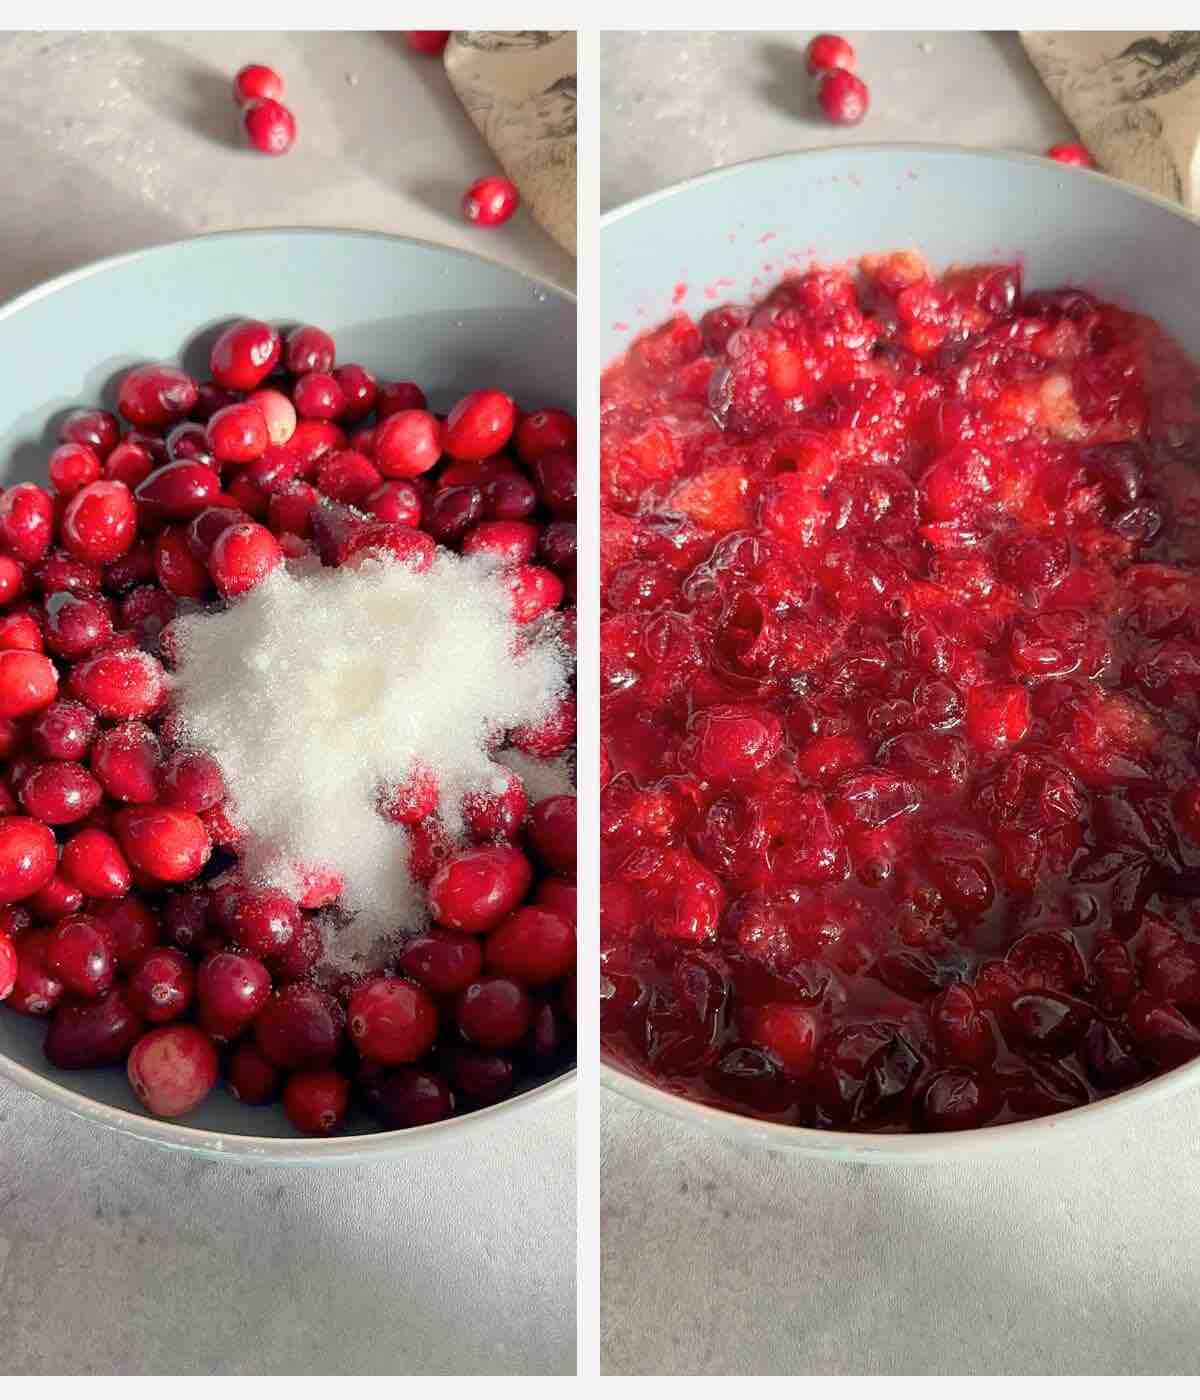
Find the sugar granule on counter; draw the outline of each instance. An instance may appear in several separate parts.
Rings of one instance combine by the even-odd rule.
[[[222,767],[236,820],[248,832],[240,858],[245,877],[299,895],[307,871],[336,871],[341,877],[340,915],[323,921],[330,961],[353,964],[384,938],[429,924],[423,888],[410,876],[408,831],[380,814],[379,797],[423,767],[438,780],[440,818],[453,834],[462,830],[461,803],[466,794],[504,787],[492,750],[507,730],[544,721],[564,692],[569,659],[553,637],[524,635],[510,617],[508,592],[493,558],[439,552],[427,573],[415,573],[394,560],[365,559],[357,565],[328,570],[311,561],[293,562],[224,612],[188,615],[174,624],[178,662],[173,692],[183,743],[209,751]]]

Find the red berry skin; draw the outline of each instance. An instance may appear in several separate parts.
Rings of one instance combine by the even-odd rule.
[[[164,947],[149,949],[131,973],[128,983],[129,996],[135,1008],[146,1021],[152,1024],[162,1024],[178,1019],[189,1009],[195,993],[195,973],[190,958],[178,949]]]
[[[543,986],[564,976],[576,966],[576,938],[574,925],[550,911],[527,905],[515,911],[488,935],[484,949],[484,964],[488,972],[512,978],[529,987]]]
[[[279,362],[282,346],[279,334],[267,323],[254,320],[243,320],[230,325],[221,334],[210,352],[210,371],[216,384],[224,389],[247,392],[256,389]]]
[[[376,414],[380,423],[397,412],[427,408],[426,396],[418,385],[410,381],[381,381],[377,387]]]
[[[127,1074],[134,1092],[148,1112],[158,1117],[177,1118],[185,1116],[199,1106],[212,1090],[218,1078],[219,1064],[216,1048],[210,1038],[193,1025],[158,1027],[141,1036],[130,1052],[127,1064]]]
[[[58,678],[54,663],[42,653],[22,650],[0,650],[0,718],[15,720],[43,711],[56,699],[58,691]]]
[[[266,527],[251,522],[230,526],[216,539],[209,560],[209,571],[222,597],[236,597],[255,587],[283,562],[283,554],[278,542]]]
[[[520,202],[519,192],[513,182],[502,176],[486,176],[475,181],[464,194],[462,205],[464,219],[474,224],[487,227],[497,226],[506,222],[515,214]]]
[[[48,479],[56,494],[63,500],[67,500],[85,486],[101,478],[103,469],[100,457],[93,448],[84,444],[69,442],[58,446],[51,455],[48,466]]]
[[[1080,143],[1060,143],[1049,148],[1045,153],[1048,158],[1057,162],[1087,169],[1096,169],[1096,162],[1088,149]]]
[[[68,687],[71,697],[83,702],[105,719],[142,719],[156,712],[165,701],[167,692],[165,673],[160,662],[148,653],[132,647],[102,652],[77,663],[71,670]]]
[[[529,842],[541,862],[552,871],[559,874],[573,874],[577,864],[576,839],[577,817],[577,798],[573,795],[565,794],[550,797],[535,805],[530,815]]]
[[[818,34],[809,44],[806,52],[808,70],[812,75],[827,70],[840,69],[852,72],[856,69],[856,52],[846,39],[836,34]]]
[[[469,935],[436,929],[427,934],[416,937],[405,945],[397,960],[399,970],[425,987],[436,997],[455,996],[480,975],[484,963],[479,940]]]
[[[46,965],[51,972],[62,981],[68,992],[85,999],[93,1000],[107,992],[113,984],[116,973],[115,951],[111,937],[102,924],[85,916],[66,918],[58,922],[49,934],[46,950]]]
[[[274,992],[255,1020],[254,1031],[256,1044],[267,1060],[280,1069],[322,1068],[334,1061],[342,1042],[345,1018],[336,1000],[323,990],[295,982]]]
[[[251,103],[244,109],[243,124],[248,144],[262,154],[273,156],[284,155],[290,149],[295,140],[296,126],[294,117],[290,110],[281,103],[272,99],[261,99]]]
[[[18,955],[12,939],[7,932],[0,931],[0,1002],[7,1000],[13,991],[17,979],[18,967]]]
[[[97,827],[85,827],[70,838],[63,847],[60,866],[62,876],[90,898],[117,900],[128,894],[132,883],[132,870],[118,842],[111,834]]]
[[[158,797],[158,769],[161,757],[161,749],[157,735],[144,722],[133,720],[103,731],[95,740],[91,750],[90,767],[107,795],[115,801],[130,803],[153,803]]]
[[[397,411],[381,422],[374,435],[374,464],[385,478],[402,479],[416,477],[430,470],[440,459],[443,449],[443,426],[435,416],[421,409]]]
[[[857,125],[865,118],[869,107],[869,92],[866,86],[858,77],[842,68],[834,68],[825,73],[820,82],[818,100],[822,111],[829,121],[841,125]]]
[[[234,102],[241,108],[256,100],[267,99],[278,101],[283,97],[283,80],[274,69],[266,65],[254,63],[246,65],[236,74],[233,85]]]
[[[402,1069],[385,1076],[374,1088],[371,1097],[371,1108],[387,1128],[402,1129],[426,1125],[449,1117],[454,1107],[454,1099],[448,1083],[441,1075],[418,1069]]]
[[[79,445],[88,447],[102,462],[120,441],[120,426],[114,415],[104,410],[86,408],[71,411],[58,427],[57,438],[62,445]]]
[[[127,860],[136,872],[167,883],[182,883],[198,875],[211,856],[212,848],[205,828],[199,817],[182,809],[155,804],[124,808],[113,819],[114,833]]]
[[[527,466],[532,466],[547,453],[559,451],[573,451],[576,446],[577,436],[576,420],[571,414],[559,409],[542,409],[523,417],[517,427],[514,442],[518,458]]]
[[[496,389],[475,390],[458,401],[451,410],[445,425],[443,442],[446,452],[455,459],[478,461],[500,452],[513,434],[516,416],[514,402],[509,396]]]
[[[329,1136],[344,1124],[349,1105],[350,1093],[349,1080],[335,1070],[305,1070],[290,1075],[284,1088],[283,1101],[284,1110],[292,1125],[300,1133],[317,1136]]]
[[[117,406],[119,413],[138,429],[152,430],[164,427],[186,416],[197,401],[198,386],[190,376],[174,366],[163,364],[154,364],[136,368],[126,373],[117,390]]]
[[[415,983],[397,977],[380,977],[372,980],[354,990],[347,1007],[347,1024],[351,1038],[360,1055],[386,1065],[398,1065],[418,1061],[432,1046],[437,1035],[438,1019],[436,1006],[426,991]]]
[[[79,1070],[122,1063],[140,1036],[143,1028],[142,1020],[133,1007],[125,989],[117,985],[97,1001],[64,1003],[53,1013],[43,1050],[50,1063],[61,1070]]]
[[[48,884],[55,872],[58,854],[53,832],[47,825],[30,817],[13,815],[0,818],[0,904],[15,904],[31,896]]]
[[[271,979],[267,968],[258,958],[231,951],[220,951],[210,955],[201,964],[196,977],[196,993],[200,1022],[208,1033],[224,1040],[233,1039],[249,1025],[265,1004],[271,992]]]
[[[60,531],[63,545],[74,558],[88,564],[105,565],[117,560],[129,550],[137,537],[137,507],[129,487],[120,481],[102,480],[86,486],[71,498],[64,513]]]
[[[30,1016],[48,1017],[61,1000],[65,990],[62,983],[49,970],[46,964],[47,934],[43,932],[29,932],[24,935],[17,946],[17,963],[16,976],[6,1003],[11,1010]]]
[[[512,847],[497,846],[476,849],[451,858],[433,876],[426,895],[435,921],[444,927],[473,934],[482,933],[496,926],[524,900],[532,880],[532,870],[524,854]]]
[[[452,31],[402,31],[406,42],[412,51],[427,56],[439,56],[444,50]]]
[[[317,327],[305,325],[296,328],[287,334],[284,350],[284,364],[289,373],[298,376],[313,372],[329,373],[333,368],[336,355],[335,342],[328,333]]]
[[[24,563],[34,563],[46,554],[50,546],[53,534],[54,506],[51,496],[39,486],[29,482],[23,482],[9,487],[0,494],[0,547]]]
[[[527,992],[518,982],[503,977],[484,977],[471,984],[455,1002],[455,1015],[461,1032],[468,1041],[484,1050],[501,1050],[516,1045],[525,1034],[533,1020],[533,1003]]]
[[[233,1051],[226,1066],[226,1085],[232,1097],[241,1102],[256,1106],[263,1106],[272,1103],[278,1098],[280,1075],[278,1069],[265,1058],[252,1040],[243,1040]]]
[[[259,405],[248,401],[218,410],[209,421],[206,429],[207,441],[212,452],[220,461],[241,464],[255,461],[265,453],[270,441],[266,419]]]

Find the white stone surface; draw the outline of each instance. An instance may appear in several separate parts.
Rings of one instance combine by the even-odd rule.
[[[0,1372],[20,1374],[239,1374],[574,1373],[575,1190],[573,1104],[515,1117],[453,1153],[414,1153],[375,1165],[321,1169],[233,1167],[165,1153],[70,1118],[0,1079]],[[457,214],[462,189],[495,164],[446,84],[440,63],[411,57],[398,34],[110,34],[85,35],[0,34],[0,300],[97,257],[219,228],[290,224],[337,225],[394,231],[461,246],[570,286],[574,265],[526,216],[494,231],[472,229]],[[233,72],[247,61],[267,61],[283,72],[300,135],[290,155],[274,161],[241,150],[229,87]]]
[[[1200,1202],[1194,1185],[1200,1161],[1200,1095],[1189,1093],[1149,1115],[1125,1118],[1082,1142],[1023,1156],[905,1169],[828,1164],[748,1149],[650,1113],[602,1090],[602,1366],[610,1374],[1196,1374],[1200,1361],[1194,1302],[1200,1289]],[[810,32],[786,34],[622,34],[603,37],[602,200],[606,208],[721,164],[834,141],[936,141],[1040,151],[1071,133],[1021,55],[1015,36],[962,33],[851,35],[872,92],[873,112],[859,129],[832,128],[814,115],[802,54]]]

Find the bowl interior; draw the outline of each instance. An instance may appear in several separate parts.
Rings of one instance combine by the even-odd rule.
[[[37,289],[0,310],[0,466],[4,480],[43,479],[58,417],[77,405],[111,404],[115,379],[135,362],[179,360],[206,378],[208,349],[222,324],[242,315],[287,324],[317,323],[336,337],[339,361],[359,361],[380,377],[413,380],[423,385],[434,408],[445,410],[461,392],[484,385],[502,387],[523,403],[574,407],[576,396],[575,307],[570,295],[470,255],[389,236],[333,231],[273,230],[217,235],[153,249],[97,265]],[[296,1138],[280,1109],[246,1108],[219,1090],[181,1128],[144,1118],[122,1071],[59,1072],[41,1057],[44,1023],[0,1010],[0,1069],[80,1112],[93,1108],[110,1125],[143,1132],[156,1140],[220,1151],[237,1150],[237,1134],[266,1139]],[[427,1133],[377,1134],[373,1142]],[[127,1120],[107,1108],[139,1115]],[[371,1126],[364,1121],[351,1123],[351,1131]]]
[[[724,302],[762,297],[787,271],[898,249],[919,249],[934,266],[1016,260],[1024,266],[1025,287],[1079,286],[1155,317],[1194,356],[1200,359],[1200,299],[1190,292],[1200,284],[1200,224],[1177,209],[1110,179],[1031,157],[944,147],[877,146],[802,152],[729,167],[632,203],[606,216],[602,239],[602,363],[624,352],[633,336],[682,310],[695,317]],[[813,1131],[763,1123],[667,1094],[613,1064],[604,1066],[604,1081],[637,1102],[751,1141],[808,1153],[881,1161],[936,1159],[964,1149],[968,1143],[998,1147],[1041,1140],[1049,1130],[1094,1123],[1097,1116],[1200,1084],[1200,1060],[1118,1095],[1053,1118],[962,1133],[881,1135]]]

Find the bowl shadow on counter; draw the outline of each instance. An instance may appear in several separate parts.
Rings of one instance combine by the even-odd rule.
[[[1077,1136],[1029,1153],[990,1154],[909,1168],[826,1163],[741,1146],[626,1103],[610,1092],[602,1096],[602,1370],[608,1374],[1193,1374],[1200,1352],[1194,1333],[1194,1300],[1200,1269],[1192,1242],[1197,1212],[1193,1187],[1200,1151],[1193,1127],[1200,1094],[1181,1095],[1152,1121],[1120,1119],[1084,1144]]]

